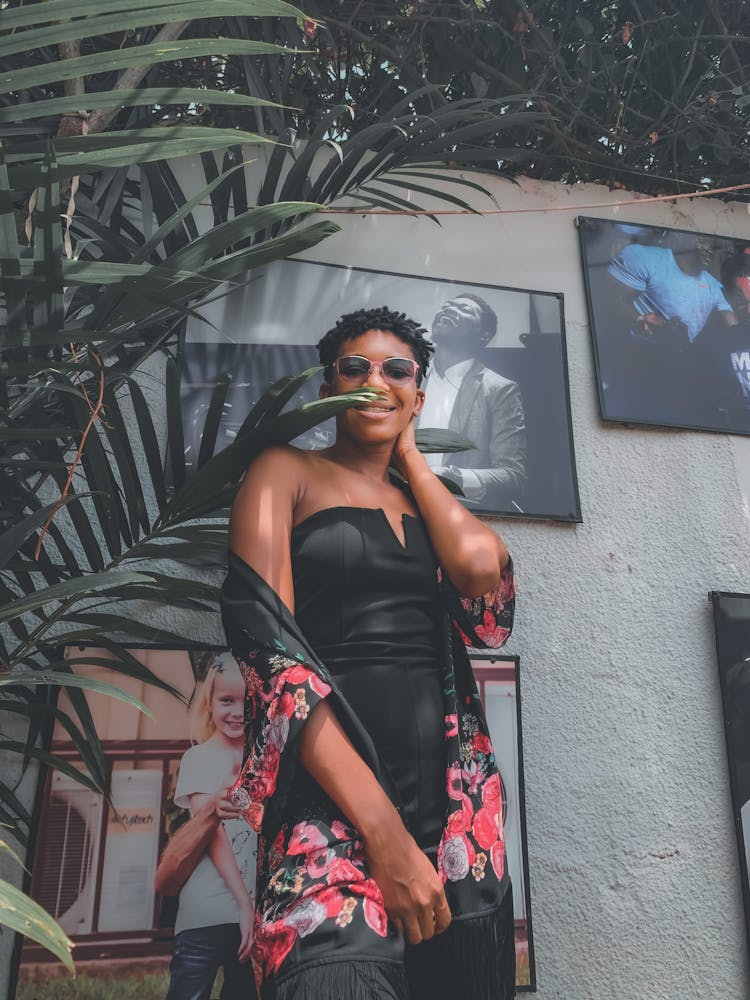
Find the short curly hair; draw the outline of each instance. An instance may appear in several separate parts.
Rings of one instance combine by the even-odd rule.
[[[426,374],[431,355],[434,350],[433,344],[425,338],[427,331],[415,321],[407,317],[404,313],[396,312],[384,306],[379,308],[363,309],[342,315],[333,328],[329,330],[317,344],[320,362],[324,367],[324,379],[331,381],[331,371],[330,367],[338,355],[341,344],[370,330],[383,330],[391,333],[410,347],[419,366],[417,381],[418,386]]]

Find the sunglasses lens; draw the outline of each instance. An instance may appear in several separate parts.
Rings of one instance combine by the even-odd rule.
[[[414,375],[414,363],[406,359],[396,358],[385,360],[382,367],[384,376],[392,382],[399,383],[409,381]]]
[[[354,356],[351,356],[338,359],[338,372],[341,377],[347,379],[361,379],[365,377],[369,374],[370,364],[366,359]]]
[[[376,363],[376,367],[380,367],[384,378],[393,384],[403,384],[415,377],[415,363],[409,359],[399,358],[385,359],[382,364]],[[337,359],[335,367],[340,377],[346,380],[355,381],[361,381],[368,377],[373,366],[368,359],[358,356],[347,356]]]

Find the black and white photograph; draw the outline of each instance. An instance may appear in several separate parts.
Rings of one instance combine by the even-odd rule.
[[[585,217],[578,219],[591,330],[594,342],[601,416],[608,420],[750,434],[750,241],[683,230]]]
[[[485,711],[501,781],[502,812],[507,860],[513,886],[516,962],[516,992],[537,990],[532,927],[525,811],[520,692],[520,663],[518,657],[499,657],[474,653],[470,659]]]
[[[221,374],[230,373],[232,380],[217,441],[217,451],[232,441],[250,408],[275,379],[318,365],[315,345],[344,312],[387,305],[422,324],[435,348],[424,385],[426,401],[418,426],[453,430],[473,443],[473,450],[428,456],[433,469],[460,485],[467,507],[474,512],[571,521],[581,521],[570,416],[562,295],[290,260],[260,268],[247,285],[200,309],[205,321],[189,318],[181,352],[182,398],[187,462],[195,463],[200,446],[200,432],[214,385]],[[333,427],[322,424],[293,443],[305,448],[323,448],[332,442]],[[312,377],[288,406],[317,399],[321,378]]]
[[[732,804],[736,828],[748,947],[750,948],[750,594],[712,592],[710,596],[713,608],[719,677],[721,689]]]

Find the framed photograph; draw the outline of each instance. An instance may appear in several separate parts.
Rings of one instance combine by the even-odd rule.
[[[245,684],[231,655],[220,649],[130,649],[131,654],[184,697],[184,702],[167,691],[115,673],[96,662],[109,657],[104,648],[66,649],[66,656],[91,657],[96,665],[75,666],[77,671],[123,688],[147,704],[151,718],[121,701],[91,692],[86,693],[107,764],[113,807],[109,807],[102,796],[67,773],[47,770],[40,782],[34,840],[29,860],[31,895],[55,917],[74,943],[78,977],[73,981],[51,954],[27,939],[17,938],[19,955],[9,997],[19,1000],[52,1000],[105,995],[113,1000],[138,996],[139,1000],[162,1000],[168,991],[175,922],[193,928],[221,923],[219,909],[227,901],[202,880],[201,861],[191,877],[198,888],[192,896],[183,889],[178,912],[177,897],[160,896],[155,887],[156,864],[169,839],[189,817],[188,800],[191,794],[216,792],[230,783],[233,774],[224,743],[234,737],[241,755],[244,742],[243,712]],[[250,892],[254,887],[257,846],[256,835],[242,819],[225,823],[237,867]],[[51,748],[77,770],[82,764],[64,728],[57,723],[51,737]],[[232,730],[223,716],[233,682],[235,700],[230,709],[241,721]],[[64,692],[59,694],[58,707],[69,714],[74,711]],[[226,738],[219,746],[213,738],[219,729]],[[243,967],[252,983],[250,965]]]
[[[248,412],[269,384],[279,377],[318,365],[315,344],[343,313],[384,305],[405,313],[426,328],[436,348],[425,383],[426,404],[418,425],[452,429],[475,443],[475,450],[428,457],[431,465],[461,485],[467,506],[475,512],[571,521],[581,521],[570,414],[562,295],[290,260],[259,268],[248,284],[201,308],[205,321],[189,318],[181,350],[182,400],[187,462],[197,461],[201,431],[213,387],[224,372],[233,376],[216,444],[217,450],[232,441]],[[324,448],[333,441],[334,429],[324,423],[293,443],[304,448]],[[317,397],[322,379],[315,375],[288,405],[295,406]]]
[[[531,913],[525,809],[521,723],[520,668],[518,657],[501,657],[476,653],[471,655],[471,662],[486,715],[501,780],[507,862],[513,886],[516,959],[516,992],[537,991]]]
[[[713,592],[709,595],[713,608],[719,677],[721,690],[732,802],[736,829],[748,945],[750,950],[750,594]]]
[[[583,217],[578,219],[590,323],[594,344],[601,415],[603,419],[744,434],[750,434],[750,241],[674,229]]]

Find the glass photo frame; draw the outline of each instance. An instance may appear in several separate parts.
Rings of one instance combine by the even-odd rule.
[[[426,406],[417,426],[447,427],[474,442],[476,450],[429,457],[430,463],[461,485],[468,508],[477,513],[577,522],[581,520],[570,412],[562,294],[421,277],[288,259],[257,269],[248,283],[200,309],[205,321],[189,317],[181,349],[181,385],[186,462],[197,462],[201,431],[215,383],[226,372],[232,377],[219,428],[216,451],[232,442],[251,407],[274,380],[318,365],[316,343],[344,312],[387,305],[419,322],[438,345],[425,381]],[[327,447],[334,439],[333,421],[314,428],[293,444],[308,449]],[[317,398],[322,376],[313,376],[287,405],[294,407]]]
[[[583,217],[578,219],[591,332],[593,338],[601,416],[608,420],[750,435],[750,241],[635,223]]]

